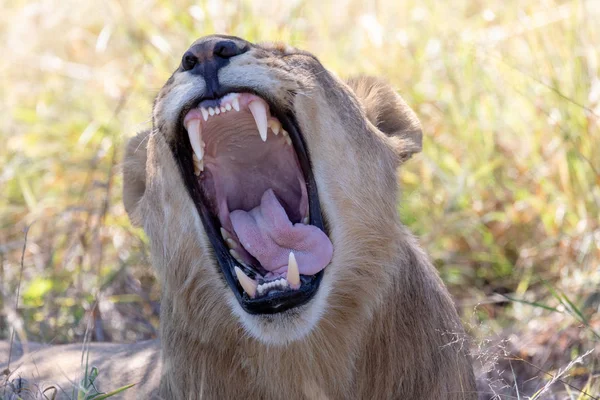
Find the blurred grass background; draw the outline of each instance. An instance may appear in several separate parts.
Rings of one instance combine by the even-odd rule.
[[[456,299],[470,332],[475,338],[474,357],[486,391],[499,396],[528,393],[543,398],[599,398],[600,314],[600,1],[451,1],[382,0],[366,2],[353,0],[265,2],[255,1],[220,1],[46,0],[36,1],[2,0],[0,18],[0,191],[0,338],[7,338],[13,330],[22,339],[56,343],[81,341],[87,330],[93,340],[133,341],[157,336],[160,291],[147,260],[147,241],[142,232],[130,226],[122,205],[119,166],[125,141],[135,132],[150,127],[151,102],[191,42],[201,35],[217,32],[232,34],[254,41],[284,41],[315,53],[326,67],[343,77],[366,73],[386,77],[417,112],[424,126],[424,151],[402,168],[403,201],[399,208],[404,222],[418,235]],[[26,227],[31,226],[21,271],[21,255]],[[16,293],[21,272],[23,276],[18,307]]]

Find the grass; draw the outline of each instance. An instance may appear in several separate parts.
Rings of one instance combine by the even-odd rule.
[[[125,140],[137,131],[148,127],[152,98],[176,66],[187,45],[203,34],[223,31],[255,41],[282,40],[315,53],[328,68],[339,75],[372,74],[387,77],[420,116],[425,130],[424,152],[404,166],[400,176],[403,189],[401,218],[421,239],[453,294],[477,345],[474,356],[486,392],[504,398],[597,398],[600,390],[598,375],[600,284],[600,32],[598,7],[591,1],[507,2],[384,0],[374,2],[306,0],[274,4],[254,2],[78,1],[45,0],[29,2],[15,0],[2,5],[0,39],[4,57],[0,58],[0,164],[0,307],[0,337],[8,337],[13,328],[18,337],[56,343],[81,341],[91,320],[91,340],[133,341],[156,336],[159,290],[146,257],[148,243],[142,232],[130,226],[120,200],[119,164]],[[25,228],[31,225],[18,311],[15,297]]]
[[[58,398],[65,398],[61,395],[66,395],[69,399],[84,400],[104,400],[118,395],[135,386],[135,384],[129,384],[106,393],[99,391],[95,384],[95,382],[100,372],[98,368],[88,365],[87,358],[82,372],[82,376],[78,385],[73,387],[70,395],[62,388],[52,385],[42,388],[35,381],[31,382],[24,378],[18,377],[14,379],[10,378],[5,382],[0,382],[0,400],[27,400],[31,399],[50,400],[54,400]]]

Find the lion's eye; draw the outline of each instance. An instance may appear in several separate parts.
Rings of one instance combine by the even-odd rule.
[[[197,57],[192,53],[193,52],[187,51],[182,58],[182,67],[184,71],[188,71],[194,68],[198,61]]]

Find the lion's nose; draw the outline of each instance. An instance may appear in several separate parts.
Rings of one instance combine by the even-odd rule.
[[[246,52],[250,49],[251,44],[245,40],[230,36],[225,37],[215,35],[203,38],[195,42],[183,55],[180,70],[186,73],[202,77],[206,84],[204,95],[205,98],[216,98],[223,90],[219,82],[219,70],[229,64],[233,58]]]
[[[219,40],[210,40],[195,44],[182,56],[182,69],[185,71],[190,71],[202,74],[203,70],[202,66],[210,65],[214,68],[217,69],[224,65],[231,58],[244,53],[249,49],[243,42],[239,44],[232,40]]]

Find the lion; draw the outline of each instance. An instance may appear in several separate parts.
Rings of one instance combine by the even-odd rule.
[[[206,399],[250,398],[255,399],[473,399],[477,397],[467,340],[450,296],[424,251],[398,218],[398,167],[422,149],[422,129],[417,117],[396,91],[380,78],[362,77],[343,82],[322,66],[313,54],[282,44],[255,44],[234,36],[214,35],[196,40],[184,54],[180,65],[157,95],[152,111],[152,129],[129,140],[123,164],[123,203],[133,224],[143,227],[151,243],[151,259],[162,286],[160,340],[131,345],[90,344],[89,363],[99,366],[104,390],[135,382],[137,386],[121,394],[129,398]],[[39,380],[79,366],[82,346],[72,345],[33,352]],[[56,366],[68,359],[67,366]]]

